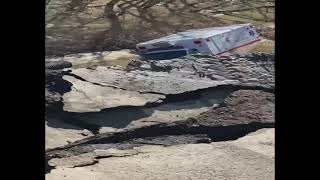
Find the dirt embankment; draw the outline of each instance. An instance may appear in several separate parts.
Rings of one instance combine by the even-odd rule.
[[[265,28],[266,23],[273,22],[274,18],[274,7],[266,2],[260,1],[229,1],[175,0],[164,1],[136,0],[129,1],[113,0],[77,1],[71,1],[51,0],[46,9],[46,54],[59,56],[73,53],[128,49],[134,49],[137,43],[156,38],[169,34],[190,29],[194,29],[244,23],[252,23],[259,27],[262,27],[262,35],[272,38],[274,33],[273,28]],[[114,8],[104,8],[108,2],[114,2],[110,4]]]

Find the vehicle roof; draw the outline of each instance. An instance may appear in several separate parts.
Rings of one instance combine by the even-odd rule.
[[[251,25],[249,24],[236,24],[238,25],[234,25],[223,27],[213,27],[201,29],[194,29],[169,35],[161,38],[155,39],[141,43],[137,44],[140,45],[147,44],[151,44],[159,42],[170,42],[182,40],[192,39],[201,38],[205,38],[220,34],[236,29],[241,27]]]

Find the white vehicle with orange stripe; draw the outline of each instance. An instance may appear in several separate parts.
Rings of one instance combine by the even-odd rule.
[[[247,45],[256,41],[260,40],[259,35],[251,24],[240,24],[224,27],[217,27],[201,29],[190,30],[183,32],[181,32],[157,39],[137,44],[137,48],[141,55],[145,56],[150,57],[160,58],[177,57],[190,54],[194,52],[198,52],[202,54],[208,54],[217,55],[231,50],[243,46]]]

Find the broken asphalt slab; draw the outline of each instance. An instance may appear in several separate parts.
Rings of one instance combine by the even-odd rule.
[[[201,57],[193,58],[176,59],[160,61],[141,61],[138,65],[132,66],[129,71],[114,67],[100,66],[93,69],[89,68],[85,68],[73,69],[68,75],[64,75],[63,79],[73,84],[74,88],[63,95],[64,110],[71,112],[90,112],[99,111],[103,109],[122,106],[143,106],[149,103],[161,103],[163,99],[170,95],[174,95],[210,88],[221,86],[229,86],[258,87],[272,90],[274,87],[274,61],[270,60],[257,60],[257,58],[251,56],[252,59],[244,57],[233,57],[226,60],[212,57]],[[126,97],[130,101],[121,101],[123,94],[127,94]],[[91,89],[95,89],[96,95]],[[117,95],[107,95],[109,94],[119,94]],[[85,103],[85,107],[80,105]]]

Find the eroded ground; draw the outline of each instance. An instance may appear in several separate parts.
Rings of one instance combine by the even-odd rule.
[[[46,141],[47,179],[107,179],[183,179],[187,177],[194,179],[267,179],[273,179],[274,175],[273,143],[274,113],[274,55],[262,53],[218,57],[198,55],[176,59],[160,61],[145,61],[135,60],[130,62],[126,67],[98,65],[63,70],[55,73],[60,74],[47,83],[48,93],[46,124],[47,128]],[[57,60],[47,59],[51,62]]]
[[[116,16],[108,16],[98,17],[105,12],[101,5],[112,1],[88,1],[89,8],[79,9],[74,3],[75,14],[72,9],[61,14],[71,4],[59,7],[61,2],[52,0],[47,14],[46,41],[47,55],[55,55],[46,59],[46,180],[67,179],[71,180],[92,179],[204,179],[265,180],[274,179],[274,33],[272,2],[251,2],[252,7],[260,7],[253,10],[237,1],[232,2],[214,1],[160,1],[143,10],[149,1],[114,1],[120,9],[124,8],[123,12],[115,10]],[[224,54],[220,57],[197,55],[162,61],[142,61],[133,49],[136,43],[182,30],[248,22],[254,23],[263,37],[260,41]],[[66,0],[63,4],[72,3]]]
[[[135,61],[129,64],[126,69],[104,66],[98,66],[94,68],[78,68],[69,70],[63,73],[60,78],[49,85],[52,93],[58,85],[60,88],[60,98],[56,97],[59,93],[55,92],[47,95],[52,99],[56,99],[56,103],[52,105],[51,109],[47,114],[47,125],[53,127],[60,128],[54,124],[69,124],[71,128],[64,126],[65,129],[76,129],[75,133],[77,138],[79,133],[82,134],[81,130],[88,130],[95,134],[103,132],[113,132],[128,128],[133,128],[165,122],[173,122],[187,119],[187,118],[196,116],[220,105],[234,91],[243,89],[256,90],[272,93],[274,88],[274,60],[272,55],[260,54],[252,54],[243,56],[230,56],[229,59],[204,56],[192,57],[162,61]]]

